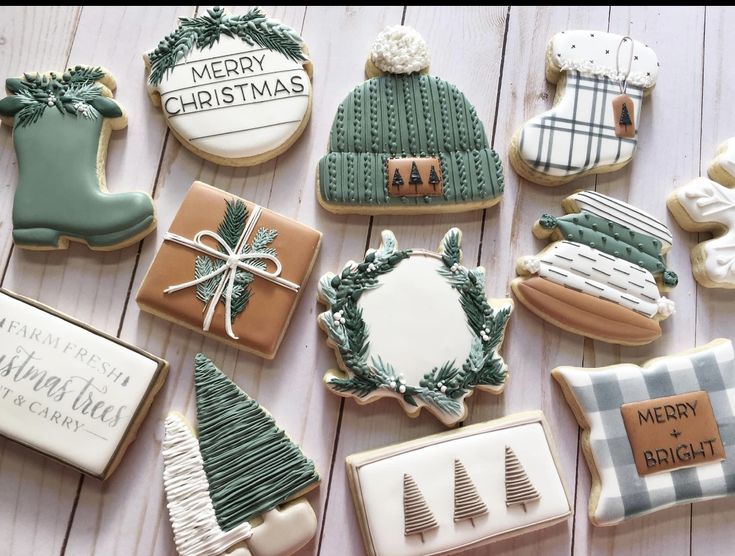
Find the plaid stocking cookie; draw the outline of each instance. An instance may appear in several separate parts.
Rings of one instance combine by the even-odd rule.
[[[510,161],[518,174],[525,179],[546,186],[561,185],[586,174],[610,172],[619,169],[631,159],[636,147],[642,100],[654,87],[659,67],[656,55],[647,45],[619,35],[603,32],[579,30],[562,32],[554,35],[548,45],[546,55],[546,78],[557,85],[555,104],[551,109],[528,120],[513,138],[510,151]]]

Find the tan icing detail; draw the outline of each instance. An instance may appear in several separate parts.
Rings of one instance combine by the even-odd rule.
[[[413,478],[408,474],[404,474],[403,491],[404,521],[404,533],[406,537],[417,533],[421,535],[422,542],[424,532],[438,527],[435,517],[429,508],[422,494]]]
[[[489,513],[487,507],[480,496],[473,482],[462,463],[459,459],[454,459],[454,521],[456,522],[468,519],[474,524],[473,518],[481,516]]]
[[[560,286],[542,278],[534,277],[514,281],[511,286],[523,304],[530,310],[546,320],[572,332],[593,338],[633,345],[648,343],[662,335],[658,322],[613,303]]]
[[[525,505],[531,502],[538,501],[541,497],[536,489],[533,485],[525,470],[510,446],[505,446],[505,476],[506,506],[522,505],[524,512],[528,511]]]
[[[443,192],[444,179],[442,173],[440,159],[424,157],[422,158],[417,157],[413,158],[394,158],[388,159],[387,172],[387,190],[390,197],[412,197],[441,196]],[[414,163],[415,163],[421,177],[422,183],[414,185],[410,183],[411,170]],[[433,185],[429,183],[430,173],[433,166],[439,180],[438,184]],[[393,185],[393,177],[397,169],[403,180],[403,184],[400,186]]]
[[[210,328],[210,334],[241,349],[246,349],[267,358],[272,358],[277,350],[300,294],[278,285],[256,277],[250,286],[252,294],[247,308],[233,320],[233,329],[239,340],[230,342],[225,330],[225,308],[223,303],[218,303]],[[137,294],[137,302],[144,310],[202,333],[203,304],[196,296],[195,286],[169,294],[164,294],[164,290],[169,286],[194,279],[194,264],[199,253],[191,248],[164,240]],[[283,268],[281,277],[303,286],[310,273],[320,245],[321,233],[309,227],[264,208],[251,236],[261,227],[275,228],[279,234],[270,246],[276,249]],[[233,195],[200,182],[194,182],[182,203],[170,227],[169,232],[190,238],[203,229],[216,231],[225,211],[225,199],[238,199]],[[253,203],[245,201],[248,211],[252,213]]]
[[[615,136],[623,138],[633,138],[636,136],[635,119],[635,107],[631,98],[627,94],[622,94],[615,97],[612,102],[612,106],[615,130]],[[624,125],[620,123],[623,110],[623,106],[625,106],[631,123],[627,125]]]
[[[646,400],[621,405],[620,409],[639,475],[645,475],[705,464],[725,459],[725,452],[708,393],[704,390],[676,395]]]

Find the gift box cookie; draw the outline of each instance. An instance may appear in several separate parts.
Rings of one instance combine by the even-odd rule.
[[[0,434],[77,470],[99,479],[105,479],[112,474],[135,436],[156,394],[166,378],[168,367],[167,362],[28,298],[0,289]]]
[[[346,461],[349,480],[367,554],[371,556],[443,554],[452,553],[539,529],[564,521],[572,514],[572,507],[561,476],[550,431],[542,412],[533,411],[473,425],[387,447],[349,456]]]
[[[141,309],[269,359],[275,356],[301,292],[314,264],[320,245],[321,233],[309,227],[238,197],[200,182],[194,182],[183,201],[139,290],[136,299]]]

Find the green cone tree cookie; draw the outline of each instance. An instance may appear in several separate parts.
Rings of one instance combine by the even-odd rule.
[[[81,242],[96,250],[112,250],[135,243],[154,229],[156,224],[154,207],[150,196],[141,192],[111,193],[106,191],[105,164],[110,131],[125,128],[128,120],[122,107],[111,97],[116,85],[113,76],[102,68],[77,66],[62,73],[26,73],[23,77],[6,79],[6,97],[0,100],[0,120],[13,128],[13,137],[19,168],[19,179],[13,207],[13,240],[19,247],[31,249],[66,249],[70,241]]]

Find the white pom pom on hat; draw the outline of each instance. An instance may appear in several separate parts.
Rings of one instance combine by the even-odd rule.
[[[386,28],[378,35],[371,48],[366,70],[369,77],[385,74],[399,74],[426,73],[429,67],[430,59],[428,45],[421,35],[412,27],[401,25],[397,25]]]

